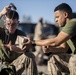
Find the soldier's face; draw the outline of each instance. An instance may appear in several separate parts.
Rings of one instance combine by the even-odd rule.
[[[5,24],[6,28],[8,29],[9,33],[13,34],[17,28],[17,27],[19,23],[20,22],[16,19],[10,19],[6,17]]]
[[[65,26],[66,22],[66,16],[65,12],[59,11],[60,10],[54,12],[55,17],[55,21],[59,27],[61,27]]]

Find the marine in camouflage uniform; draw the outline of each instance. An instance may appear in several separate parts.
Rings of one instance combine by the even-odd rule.
[[[72,54],[68,54],[68,53],[58,53],[58,54],[54,54],[50,56],[50,58],[48,62],[48,70],[49,70],[49,75],[52,72],[52,75],[54,73],[55,75],[59,75],[60,74],[61,75],[60,73],[62,72],[65,72],[65,73],[70,73],[70,75],[75,75],[76,74],[75,70],[76,70],[76,66],[75,66],[76,65],[76,60],[75,58],[76,56],[75,53],[76,53],[75,46],[76,46],[76,42],[75,42],[76,34],[75,34],[76,30],[74,31],[74,28],[76,28],[76,19],[71,19],[69,23],[65,25],[65,27],[64,26],[62,30],[64,32],[70,35],[73,36],[72,38],[67,41],[67,43],[68,45],[71,49],[72,50]],[[54,70],[55,72],[53,72]],[[53,65],[51,66],[51,65]],[[74,35],[74,36],[73,35]],[[52,67],[53,66],[53,67]],[[70,70],[70,71],[69,70]],[[74,73],[75,73],[75,74]]]
[[[23,72],[23,70],[25,74],[28,75],[37,75],[37,67],[35,61],[35,57],[32,52],[31,53],[28,49],[27,51],[27,47],[22,53],[18,53],[14,51],[10,51],[10,49],[9,48],[5,46],[6,47],[1,46],[1,43],[0,46],[0,56],[2,63],[3,64],[14,65],[16,69],[17,75],[21,75]],[[4,28],[0,28],[0,44],[2,40],[3,45],[5,45],[6,44],[7,45],[11,40],[11,44],[14,45],[15,45],[15,42],[17,38],[17,36],[25,36],[27,35],[23,32],[17,29],[17,27],[19,23],[18,18],[19,20],[19,16],[17,12],[10,9],[12,8],[9,6],[8,6],[4,7],[4,8],[0,13],[0,19],[3,15],[7,15],[5,17],[5,30]]]
[[[43,52],[46,53],[52,52],[52,55],[50,55],[48,63],[48,75],[62,75],[62,73],[65,73],[66,75],[68,74],[72,75],[76,75],[76,19],[73,18],[72,10],[70,6],[69,5],[65,3],[63,3],[59,4],[55,9],[54,12],[55,16],[55,20],[59,27],[63,27],[59,34],[54,38],[42,40],[39,40],[33,41],[34,46],[35,45],[42,46]],[[67,53],[67,52],[69,48],[69,46],[72,52],[71,54]]]

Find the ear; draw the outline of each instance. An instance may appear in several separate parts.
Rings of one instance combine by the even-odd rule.
[[[69,17],[68,16],[68,13],[67,12],[63,13],[65,14],[65,18]]]

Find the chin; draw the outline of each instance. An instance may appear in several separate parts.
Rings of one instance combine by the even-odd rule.
[[[12,35],[15,31],[13,30],[9,30],[9,31]]]
[[[9,31],[11,32],[8,33],[13,34],[14,32]]]
[[[62,27],[60,24],[59,27]]]

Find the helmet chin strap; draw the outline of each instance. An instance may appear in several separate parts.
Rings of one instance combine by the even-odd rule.
[[[8,5],[12,8],[10,9],[14,11],[12,15],[12,18],[10,19],[13,19],[15,11],[17,10],[16,6],[12,3],[11,3]],[[7,42],[8,43],[10,35],[10,34],[7,28],[4,26],[5,32],[8,37]]]
[[[5,32],[8,36],[9,35],[9,31],[6,29],[5,28]]]

